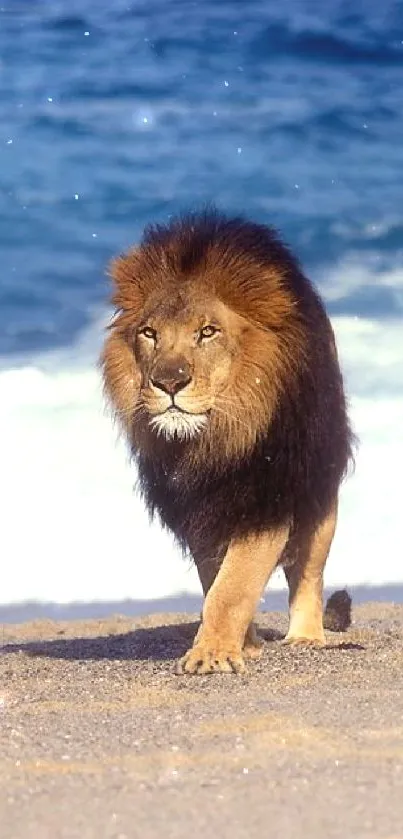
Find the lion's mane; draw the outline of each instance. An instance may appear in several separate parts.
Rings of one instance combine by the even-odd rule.
[[[347,416],[343,386],[331,326],[321,300],[298,263],[273,229],[238,218],[228,218],[214,211],[182,217],[166,225],[147,228],[140,246],[113,263],[114,298],[117,314],[102,359],[106,392],[126,431],[138,471],[140,489],[150,512],[156,512],[184,547],[190,547],[195,555],[221,552],[231,539],[291,521],[294,529],[315,526],[329,511],[351,458],[352,437]],[[163,291],[166,297],[188,282],[211,291],[232,310],[254,325],[253,338],[234,361],[236,373],[232,390],[233,411],[230,417],[217,416],[207,432],[189,441],[166,441],[146,436],[135,415],[135,391],[126,384],[134,379],[132,353],[127,344],[127,331],[138,323],[150,296]]]

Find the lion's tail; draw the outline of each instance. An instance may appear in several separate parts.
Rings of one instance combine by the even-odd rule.
[[[337,632],[346,631],[351,623],[351,609],[352,599],[347,590],[336,590],[327,600],[324,612],[324,628],[331,631]]]

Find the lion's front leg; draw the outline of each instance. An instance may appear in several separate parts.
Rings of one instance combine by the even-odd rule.
[[[197,564],[197,569],[200,581],[202,586],[204,597],[206,597],[217,576],[221,564],[225,555],[225,551],[215,557],[199,557]],[[245,659],[256,659],[260,657],[263,645],[263,640],[259,635],[255,623],[252,621],[247,628],[242,648],[242,652]],[[203,616],[201,613],[200,619],[202,622]]]
[[[241,672],[244,668],[244,657],[243,648],[256,607],[268,578],[277,564],[288,538],[289,528],[284,527],[277,530],[231,542],[216,576],[209,589],[205,600],[201,624],[192,647],[178,663],[178,673]]]

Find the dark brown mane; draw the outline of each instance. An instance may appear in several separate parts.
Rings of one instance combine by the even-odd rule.
[[[240,217],[228,218],[215,211],[193,214],[175,219],[165,226],[157,225],[146,227],[140,247],[113,261],[111,272],[116,284],[113,301],[118,311],[132,313],[141,308],[148,297],[159,288],[171,284],[177,286],[203,272],[203,285],[211,288],[231,306],[265,326],[274,324],[276,304],[282,313],[290,304],[290,290],[293,304],[295,296],[302,297],[306,290],[306,283],[297,260],[280,240],[277,232],[272,228],[247,221]],[[277,290],[277,300],[272,297]]]
[[[293,270],[296,266],[296,260],[281,242],[274,228],[247,221],[241,217],[229,218],[213,210],[209,212],[191,214],[179,218],[175,218],[167,225],[150,225],[145,229],[142,242],[142,246],[167,254],[171,270],[176,273],[189,274],[199,267],[203,267],[212,250],[219,252],[223,263],[231,264],[238,258],[247,259],[262,267],[277,262],[283,268],[287,262]]]
[[[321,521],[332,504],[351,457],[352,440],[332,330],[320,298],[295,259],[271,228],[212,212],[189,215],[162,226],[148,227],[139,248],[115,261],[112,270],[115,288],[113,301],[119,313],[103,358],[106,390],[121,417],[126,410],[126,428],[139,472],[139,487],[152,514],[155,510],[184,546],[212,553],[221,550],[234,538],[291,520],[298,529]],[[234,389],[234,402],[241,406],[237,414],[244,422],[231,425],[218,419],[204,439],[184,443],[155,440],[151,446],[127,419],[130,415],[129,386],[119,384],[130,361],[124,331],[140,319],[148,300],[162,289],[168,299],[173,289],[190,284],[213,293],[232,310],[254,325],[255,331],[241,358],[237,359],[238,373]]]

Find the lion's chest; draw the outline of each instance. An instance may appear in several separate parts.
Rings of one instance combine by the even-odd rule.
[[[227,543],[234,538],[238,538],[276,523],[281,519],[284,500],[280,496],[273,480],[273,464],[266,458],[259,458],[259,464],[246,464],[241,468],[228,469],[221,474],[186,468],[180,463],[163,464],[146,462],[141,464],[140,477],[143,495],[151,512],[157,512],[163,524],[173,532],[181,544],[188,546],[197,544],[201,550],[216,551],[217,547]]]

